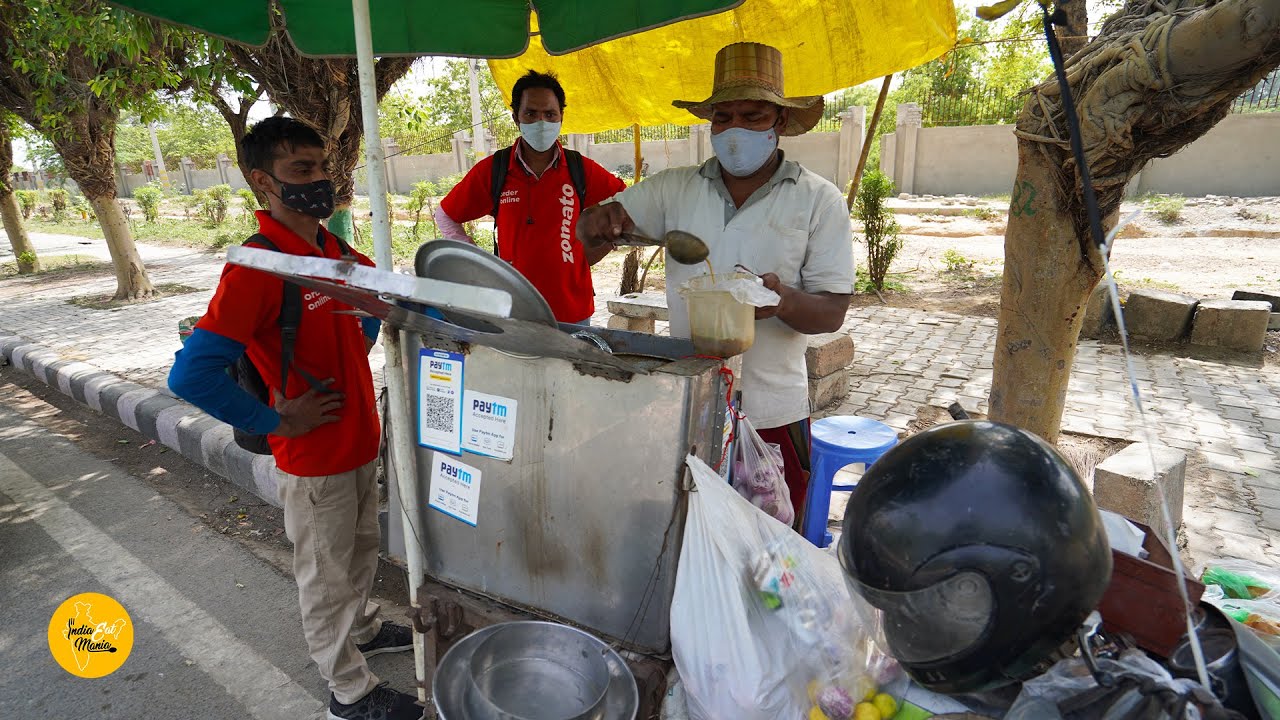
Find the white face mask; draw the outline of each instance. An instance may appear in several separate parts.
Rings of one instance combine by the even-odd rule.
[[[550,149],[560,135],[562,123],[558,122],[538,121],[533,123],[520,123],[521,136],[535,151],[542,152]]]
[[[777,148],[778,142],[776,131],[772,129],[760,131],[741,128],[731,128],[711,136],[711,141],[715,154],[723,169],[736,177],[748,177],[765,165]]]

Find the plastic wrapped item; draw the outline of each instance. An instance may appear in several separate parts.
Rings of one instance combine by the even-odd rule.
[[[906,676],[875,642],[875,626],[864,623],[844,584],[838,562],[783,525],[760,513],[702,462],[690,456],[687,461],[694,479],[671,612],[672,650],[692,720],[886,720],[899,704]]]
[[[785,525],[791,526],[796,516],[785,480],[782,452],[777,445],[764,442],[747,418],[743,417],[739,421],[738,439],[734,445],[733,466],[733,487],[753,505]]]
[[[1245,561],[1228,559],[1213,561],[1207,564],[1201,579],[1206,586],[1215,585],[1222,587],[1226,597],[1236,599],[1256,599],[1272,594],[1280,594],[1280,572],[1273,568]]]
[[[1221,585],[1208,585],[1201,600],[1212,604],[1233,620],[1250,628],[1273,649],[1280,650],[1280,594],[1275,593],[1264,595],[1258,599],[1243,599],[1227,597]]]
[[[1087,668],[1083,659],[1073,658],[1060,661],[1047,672],[1025,683],[1014,704],[1004,716],[1006,720],[1199,720],[1201,716],[1194,704],[1188,703],[1183,715],[1173,719],[1162,707],[1156,696],[1141,694],[1133,684],[1123,684],[1117,688],[1101,688]],[[1199,686],[1193,680],[1175,679],[1162,667],[1140,651],[1130,649],[1116,659],[1099,658],[1097,662],[1101,671],[1150,683],[1157,688],[1168,689],[1180,694],[1192,691]]]
[[[742,354],[753,345],[755,334],[755,308],[777,305],[781,300],[776,293],[764,287],[759,278],[746,273],[723,274],[694,276],[682,285],[678,292],[687,300],[690,329],[690,337],[698,354],[727,358]]]

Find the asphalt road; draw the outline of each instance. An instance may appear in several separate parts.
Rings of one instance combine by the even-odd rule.
[[[287,573],[289,549],[273,507],[239,499],[233,487],[109,419],[81,407],[9,367],[0,368],[0,612],[5,620],[0,623],[0,719],[174,718],[279,720],[322,717],[328,693],[305,649],[293,579]],[[86,592],[104,593],[119,601],[130,615],[135,635],[132,651],[118,671],[97,680],[70,675],[55,662],[49,649],[48,626],[55,610],[67,597]],[[370,660],[374,672],[398,689],[410,691],[413,681],[412,654],[382,655]],[[401,619],[402,584],[383,576],[376,592],[385,595],[389,618]]]

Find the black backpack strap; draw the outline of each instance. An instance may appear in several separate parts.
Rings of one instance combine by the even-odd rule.
[[[563,152],[570,177],[579,199],[579,211],[587,208],[586,195],[586,179],[583,158],[580,152],[564,148]]]
[[[302,290],[297,284],[285,281],[282,286],[281,308],[278,323],[281,334],[281,350],[282,354],[280,388],[281,395],[286,395],[288,373],[293,364],[299,327],[302,315]],[[261,233],[255,234],[245,241],[243,245],[256,244],[273,251],[279,252],[278,247]],[[300,368],[294,368],[312,388],[325,392],[329,390],[322,386],[318,380]],[[350,248],[339,238],[337,239],[344,254],[350,254]]]
[[[501,195],[509,168],[512,148],[508,146],[497,151],[493,154],[493,162],[491,170],[491,199],[492,203],[491,214],[496,220],[500,207]]]
[[[494,153],[491,171],[491,199],[492,203],[491,214],[495,221],[493,255],[500,255],[497,236],[497,219],[500,208],[501,196],[509,169],[512,147],[508,146],[499,150]]]

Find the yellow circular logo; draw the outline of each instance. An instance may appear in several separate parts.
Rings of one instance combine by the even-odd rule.
[[[123,606],[111,597],[96,593],[82,593],[67,599],[54,613],[48,626],[48,641],[51,654],[57,663],[69,673],[82,678],[98,678],[107,676],[121,667],[131,652],[134,637],[131,619]]]

